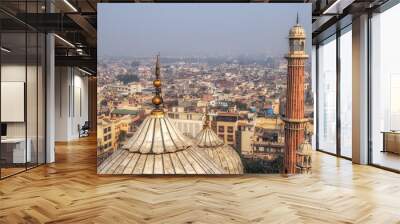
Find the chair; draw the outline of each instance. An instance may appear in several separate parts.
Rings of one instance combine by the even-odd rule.
[[[84,137],[90,136],[89,135],[90,125],[89,121],[85,121],[85,122],[81,128],[79,124],[78,126],[79,134],[79,138]]]

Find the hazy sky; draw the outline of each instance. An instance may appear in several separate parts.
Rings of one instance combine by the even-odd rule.
[[[159,52],[165,56],[197,56],[256,55],[283,56],[288,50],[288,31],[295,23],[298,12],[300,24],[305,28],[308,36],[308,49],[311,49],[311,4],[277,4],[265,3],[221,4],[172,4],[166,3],[162,4],[146,3],[141,4],[107,3],[100,3],[98,7],[98,56],[132,56],[136,57],[153,56]]]

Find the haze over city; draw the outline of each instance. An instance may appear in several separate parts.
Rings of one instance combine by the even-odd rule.
[[[152,57],[159,52],[165,57],[220,57],[253,56],[283,57],[288,49],[288,31],[296,22],[296,13],[299,17],[299,21],[307,33],[311,33],[311,23],[304,21],[311,21],[311,8],[309,4],[296,5],[284,4],[160,4],[99,4],[98,9],[99,13],[98,20],[98,53],[99,57],[111,56],[128,57]],[[311,39],[307,38],[307,54],[311,49]]]

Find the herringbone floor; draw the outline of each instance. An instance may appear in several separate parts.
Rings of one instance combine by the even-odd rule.
[[[57,145],[57,163],[40,167],[10,178],[0,181],[0,223],[165,223],[374,223],[400,223],[400,175],[381,170],[373,167],[353,165],[348,161],[320,153],[315,153],[313,174],[309,176],[293,176],[288,178],[277,175],[229,177],[169,177],[159,178],[145,177],[97,176],[95,163],[96,157],[95,138],[88,138],[81,141]]]

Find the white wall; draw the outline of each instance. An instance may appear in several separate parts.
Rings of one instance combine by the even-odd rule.
[[[37,116],[36,112],[37,102],[36,87],[37,83],[36,76],[36,67],[32,66],[25,67],[25,65],[11,64],[6,64],[1,66],[1,75],[2,73],[1,82],[22,82],[27,83],[27,121],[23,122],[8,122],[7,133],[8,137],[25,137],[25,127],[27,122],[28,127],[28,138],[32,136],[29,135],[34,133],[36,139],[36,130]],[[26,76],[26,72],[28,72],[28,82],[25,81]],[[9,108],[2,108],[2,110],[6,110]],[[33,129],[35,131],[29,131]]]
[[[75,69],[74,81],[73,86],[74,84],[74,90],[73,95],[71,99],[75,99],[74,100],[73,104],[71,101],[71,105],[73,105],[73,108],[71,108],[72,114],[71,125],[72,129],[71,130],[71,134],[73,138],[78,138],[79,136],[78,127],[77,129],[78,124],[83,125],[85,121],[88,121],[88,78],[82,76],[81,77],[82,73],[76,74],[77,69],[76,71]]]
[[[69,141],[79,138],[78,125],[83,125],[85,121],[88,121],[88,78],[82,75],[85,75],[75,68],[69,67],[56,67],[55,88],[55,141]]]
[[[55,70],[55,141],[66,141],[68,138],[68,120],[69,114],[68,107],[69,107],[68,103],[69,97],[68,93],[69,93],[68,87],[70,82],[69,80],[70,78],[68,74],[68,67],[56,67]]]
[[[1,81],[12,81],[25,82],[26,68],[24,63],[24,65],[12,64],[8,64],[6,65],[2,65],[1,68]],[[7,124],[7,137],[25,137],[25,122],[10,122],[8,123]],[[7,108],[1,108],[1,110],[7,110]]]
[[[20,113],[25,113],[26,109],[26,120],[19,122],[7,122],[7,138],[25,138],[26,135],[29,140],[29,146],[31,150],[32,162],[36,162],[37,158],[39,163],[45,163],[44,150],[45,146],[44,137],[45,133],[44,129],[45,123],[43,111],[44,109],[44,84],[43,79],[44,75],[41,71],[41,67],[14,63],[16,64],[2,64],[1,69],[1,82],[23,82],[26,86],[26,107],[25,102],[21,109]],[[3,113],[13,113],[12,108],[1,108]],[[24,94],[24,90],[20,90],[22,95]],[[2,95],[2,98],[7,96]]]

